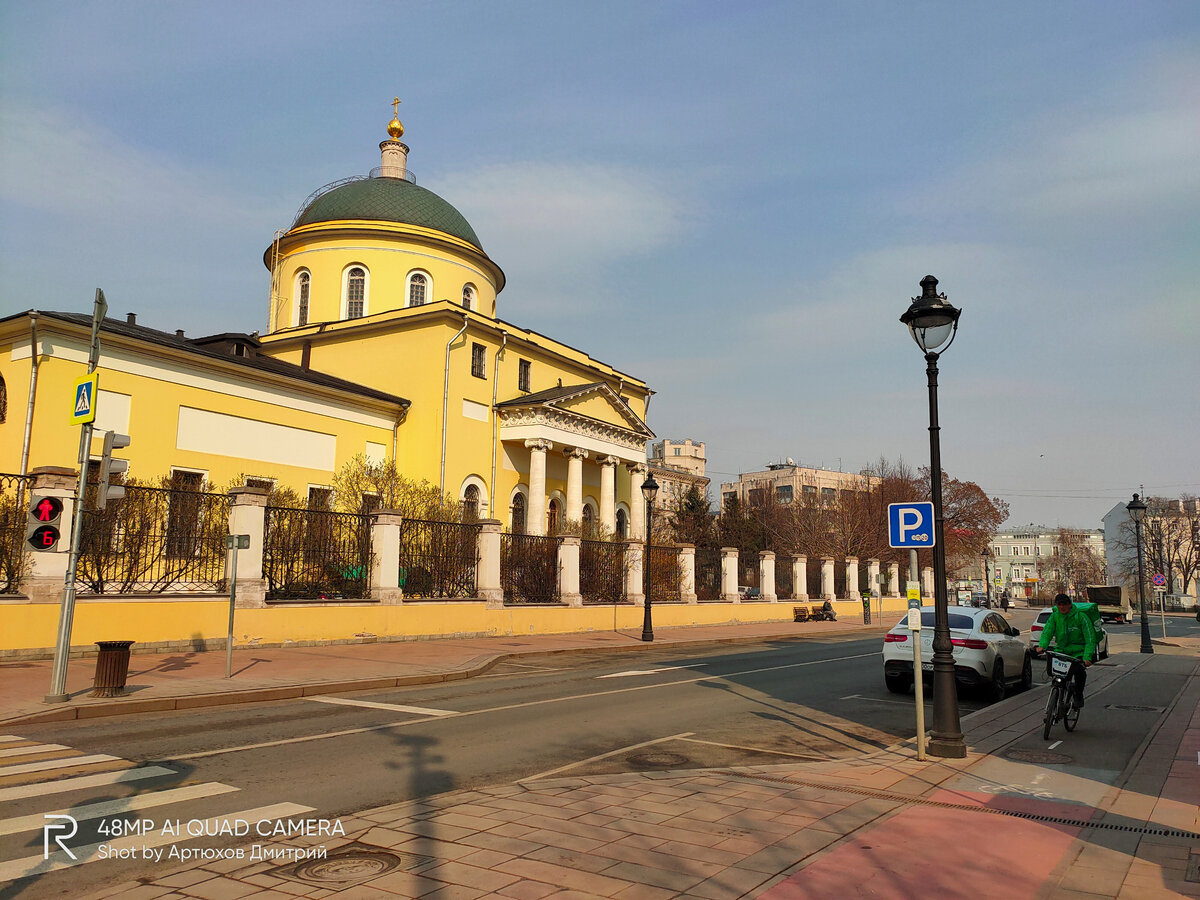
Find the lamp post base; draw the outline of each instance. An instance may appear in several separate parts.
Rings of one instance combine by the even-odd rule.
[[[932,732],[926,750],[928,755],[944,758],[966,758],[966,749],[963,734],[951,735],[941,734]]]

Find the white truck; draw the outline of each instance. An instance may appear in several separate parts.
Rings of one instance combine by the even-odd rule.
[[[1132,610],[1126,589],[1118,585],[1091,585],[1086,588],[1088,601],[1096,604],[1103,621],[1114,621],[1123,624],[1132,620]]]

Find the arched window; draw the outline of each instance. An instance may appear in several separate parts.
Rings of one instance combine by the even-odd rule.
[[[518,492],[513,498],[512,504],[510,512],[511,518],[510,531],[514,534],[524,534],[526,530],[526,503],[524,494]]]
[[[463,522],[470,522],[476,521],[479,517],[479,510],[480,492],[477,485],[471,484],[465,488],[462,506]]]
[[[547,523],[547,534],[552,536],[558,534],[560,523],[560,507],[557,499],[554,499],[549,502]]]
[[[365,314],[366,306],[367,271],[362,267],[356,266],[349,269],[347,274],[345,292],[346,299],[345,310],[345,317],[349,319],[361,317]]]
[[[311,279],[310,272],[303,271],[298,275],[297,282],[298,308],[297,311],[297,325],[302,326],[308,324],[309,310],[310,286]]]
[[[475,290],[472,285],[468,284],[463,286],[462,297],[462,306],[466,309],[471,310],[475,309]]]
[[[590,504],[585,504],[582,509],[582,537],[586,539],[594,539],[595,535],[595,514]]]
[[[627,538],[627,521],[625,511],[619,508],[616,513],[615,529],[617,538],[622,539]]]
[[[429,282],[428,277],[422,273],[418,272],[414,272],[409,276],[408,303],[409,306],[417,306],[424,305],[427,301],[427,297]]]

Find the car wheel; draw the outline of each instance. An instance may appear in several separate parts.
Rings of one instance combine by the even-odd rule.
[[[1108,658],[1109,654],[1107,637],[1105,637],[1102,645],[1102,649],[1099,651],[1098,656],[1100,660],[1104,660]]]
[[[1023,660],[1020,688],[1023,692],[1032,689],[1033,681],[1032,664],[1030,655],[1026,653]]]
[[[990,701],[994,703],[1003,700],[1006,694],[1006,685],[1004,680],[1005,676],[1003,662],[1001,659],[997,658],[992,671],[992,680],[987,689],[987,694]]]
[[[885,683],[888,690],[893,693],[902,694],[906,694],[912,686],[912,678],[904,675],[885,675]]]

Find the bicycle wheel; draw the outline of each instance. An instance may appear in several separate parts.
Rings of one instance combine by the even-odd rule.
[[[1074,704],[1072,698],[1068,696],[1066,702],[1066,709],[1063,718],[1065,727],[1068,732],[1073,732],[1079,719],[1080,711]]]
[[[1054,722],[1058,707],[1060,689],[1059,685],[1055,684],[1051,687],[1048,699],[1044,719],[1044,723],[1043,736],[1044,740],[1049,740],[1051,728]]]

